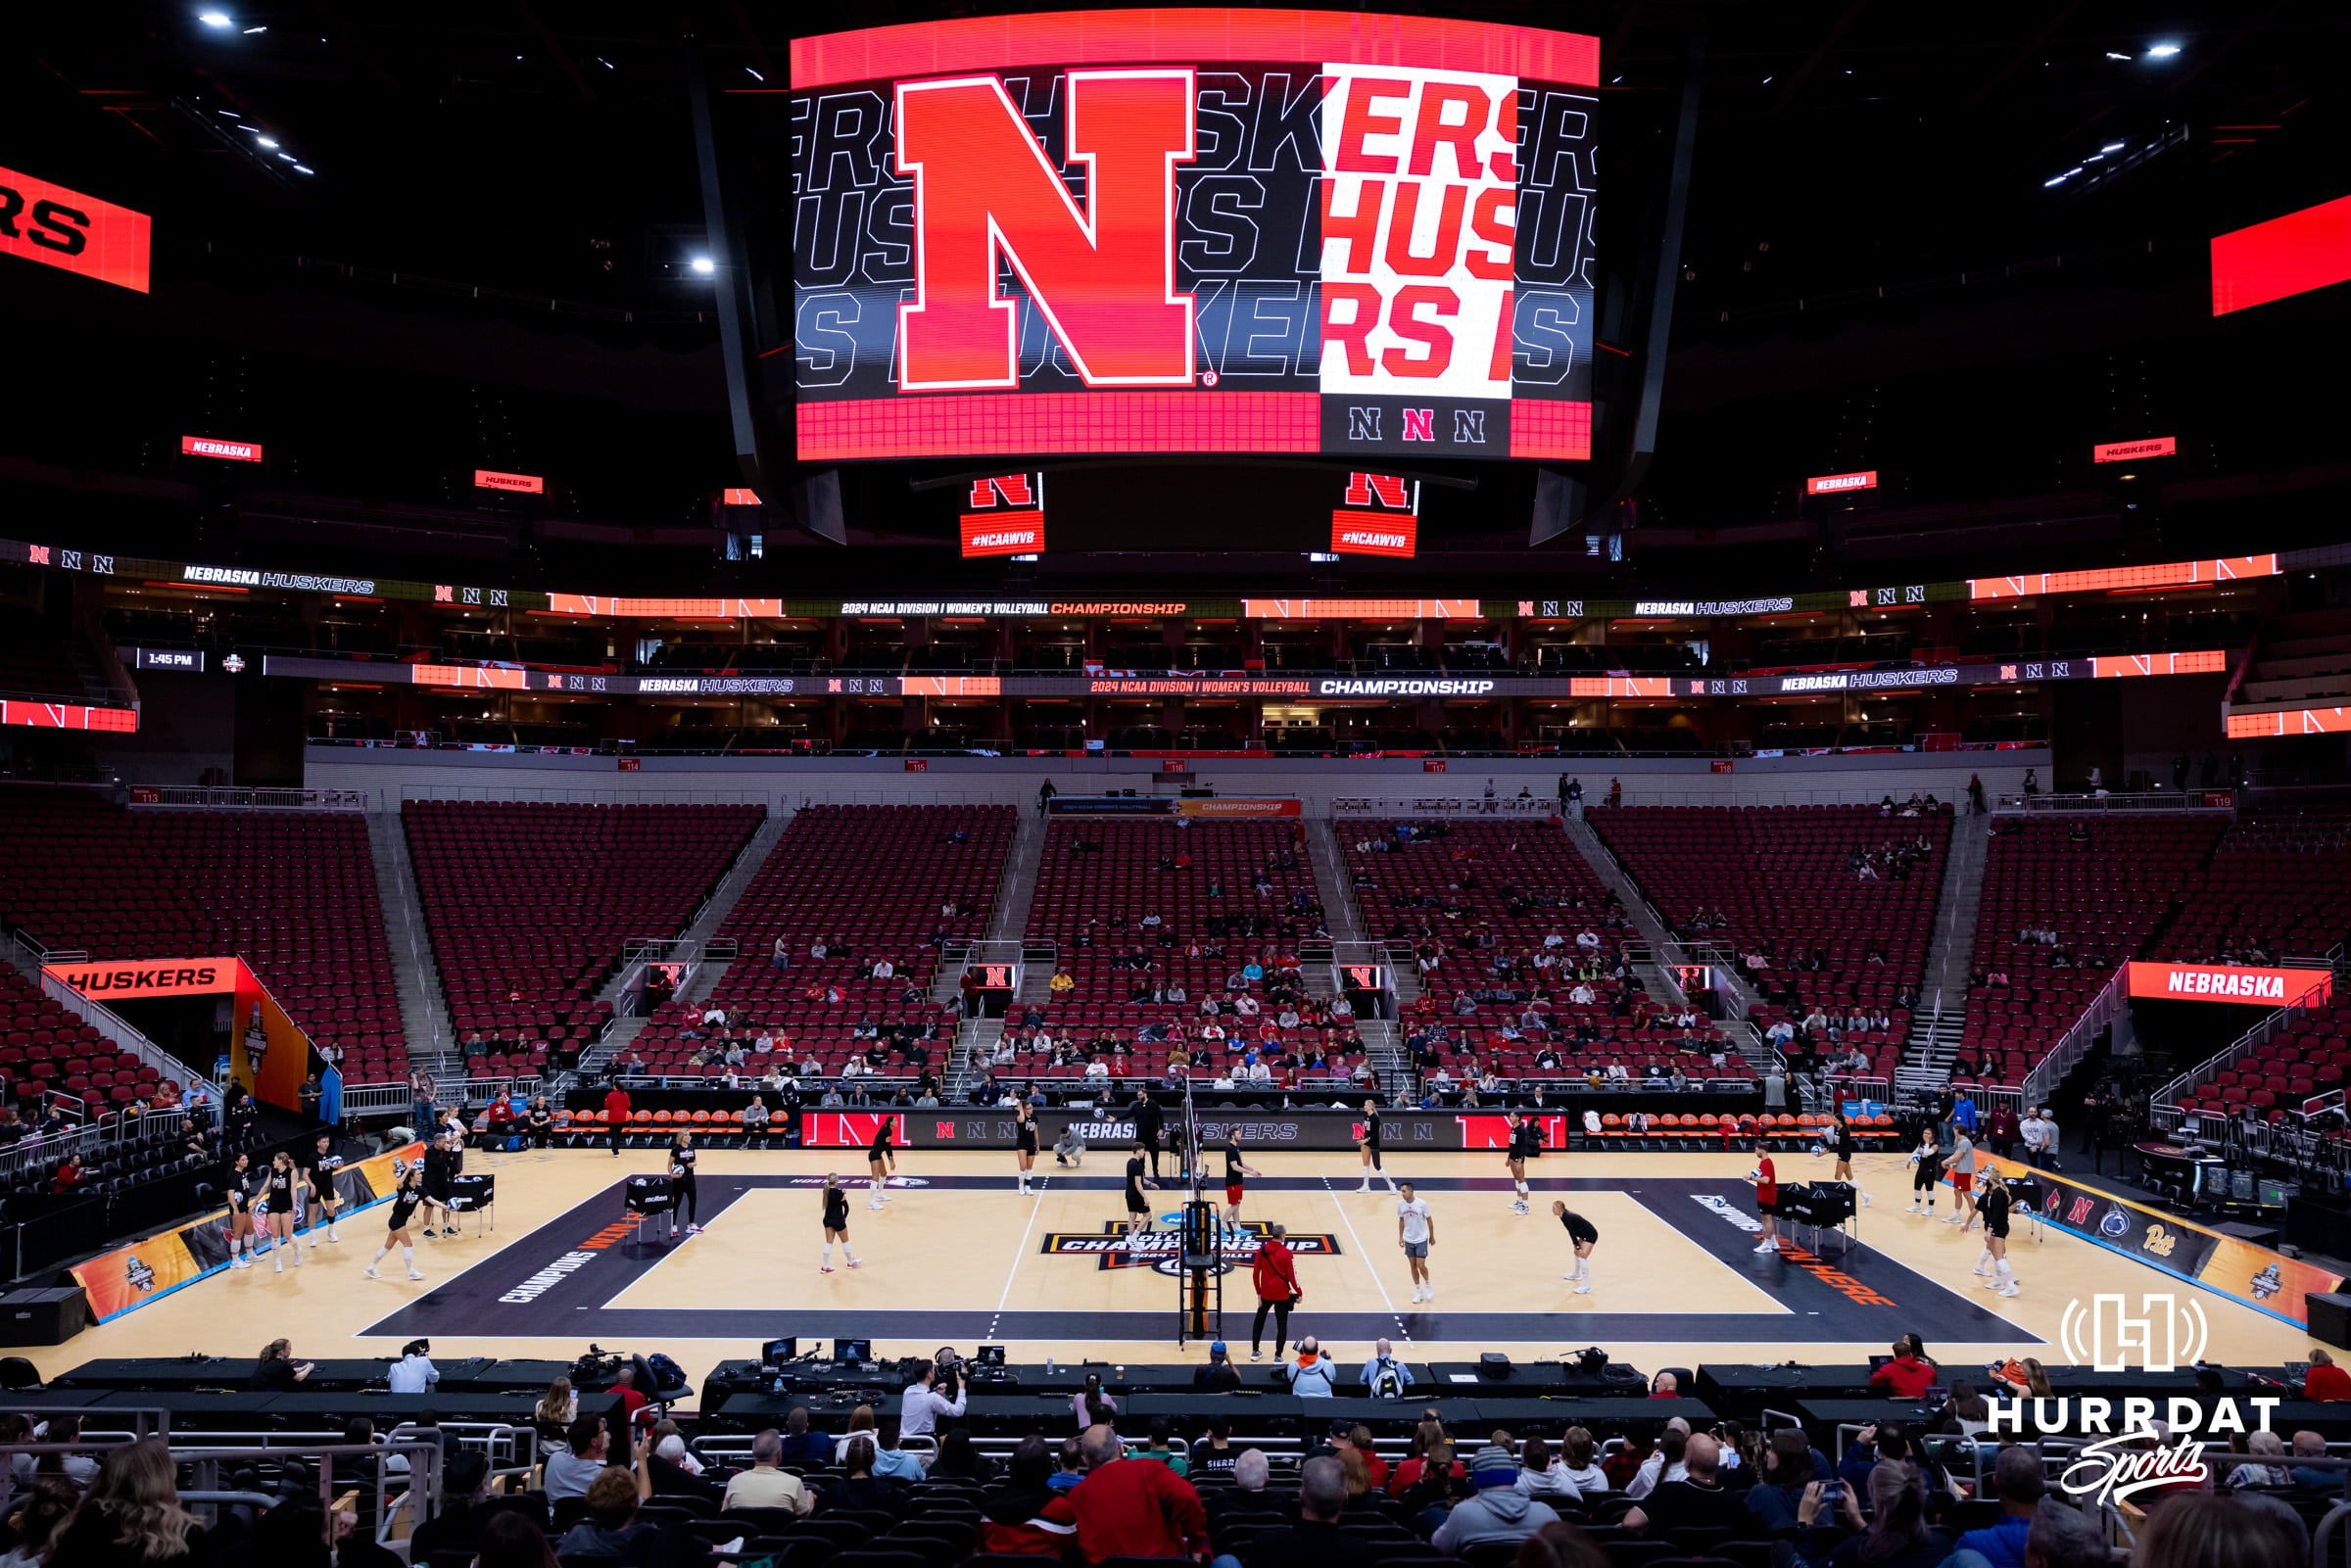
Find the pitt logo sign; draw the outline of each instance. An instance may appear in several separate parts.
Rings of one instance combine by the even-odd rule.
[[[897,168],[914,179],[916,298],[900,308],[900,385],[904,391],[1013,389],[1018,385],[1018,324],[1015,307],[995,287],[999,261],[1017,271],[1085,386],[1189,386],[1193,372],[1193,300],[1175,284],[1176,166],[1194,159],[1194,73],[1185,70],[1069,71],[1067,80],[1069,161],[1086,168],[1087,198],[1081,210],[994,75],[897,84]]]

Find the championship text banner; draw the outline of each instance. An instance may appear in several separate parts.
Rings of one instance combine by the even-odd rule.
[[[1598,76],[1595,39],[1536,29],[1358,14],[1137,10],[951,23],[920,42],[894,27],[795,42],[792,106],[793,353],[798,454],[807,460],[1031,452],[1264,451],[1581,459],[1590,455]]]

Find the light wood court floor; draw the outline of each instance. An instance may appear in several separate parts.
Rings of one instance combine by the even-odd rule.
[[[1010,1153],[905,1151],[885,1210],[869,1211],[860,1151],[706,1151],[700,1162],[701,1233],[669,1241],[666,1221],[630,1225],[618,1183],[662,1166],[655,1150],[472,1157],[498,1176],[494,1229],[418,1245],[422,1283],[403,1279],[396,1253],[377,1283],[360,1272],[383,1236],[380,1209],[354,1216],[299,1269],[221,1272],[32,1356],[45,1375],[101,1355],[250,1354],[282,1334],[302,1356],[394,1354],[408,1338],[430,1336],[436,1356],[571,1357],[588,1345],[668,1352],[697,1380],[719,1359],[754,1354],[765,1338],[869,1337],[885,1356],[1002,1343],[1013,1360],[1092,1355],[1126,1362],[1204,1357],[1204,1346],[1176,1351],[1177,1291],[1168,1223],[1184,1196],[1173,1186],[1154,1194],[1161,1234],[1137,1254],[1124,1246],[1123,1154],[1097,1150],[1079,1172],[1040,1157],[1035,1197],[1018,1196]],[[1389,1173],[1415,1181],[1433,1211],[1435,1302],[1415,1306],[1390,1193],[1362,1193],[1353,1154],[1257,1153],[1242,1218],[1289,1231],[1305,1295],[1292,1331],[1318,1334],[1345,1363],[1383,1334],[1410,1359],[1469,1359],[1490,1349],[1526,1360],[1597,1344],[1631,1365],[1857,1360],[1912,1330],[1948,1365],[2021,1353],[2070,1360],[2054,1348],[2067,1303],[2100,1292],[2195,1294],[2210,1321],[2209,1357],[2236,1364],[2281,1363],[2311,1344],[2295,1327],[2076,1237],[2017,1222],[2010,1254],[2023,1294],[2000,1300],[1972,1274],[1980,1238],[1905,1212],[1907,1168],[1896,1156],[1863,1156],[1856,1172],[1878,1201],[1860,1212],[1856,1245],[1844,1255],[1755,1255],[1749,1155],[1607,1154],[1548,1154],[1532,1166],[1532,1213],[1513,1214],[1501,1159],[1492,1153],[1390,1156]],[[830,1169],[851,1186],[851,1238],[863,1266],[819,1273],[821,1181]],[[1569,1245],[1549,1205],[1563,1199],[1600,1228],[1590,1296],[1568,1293]],[[1245,1359],[1255,1300],[1245,1260],[1224,1281],[1223,1334]],[[1826,1176],[1828,1163],[1801,1154],[1779,1157],[1782,1181]]]

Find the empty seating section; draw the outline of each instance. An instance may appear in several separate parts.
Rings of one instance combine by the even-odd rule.
[[[591,1040],[608,1009],[594,994],[614,972],[628,938],[677,936],[757,829],[765,811],[761,806],[411,802],[403,806],[403,823],[453,1028],[461,1042],[478,1033],[489,1048],[469,1069],[476,1076],[540,1072],[555,1050],[573,1051]]]
[[[1459,1079],[1489,1065],[1501,1080],[1559,1080],[1620,1063],[1637,1077],[1653,1063],[1697,1077],[1747,1074],[1745,1061],[1733,1055],[1719,1070],[1704,1053],[1675,1051],[1677,1041],[1699,1047],[1717,1036],[1709,1022],[1687,1033],[1672,1028],[1636,979],[1619,980],[1607,973],[1631,930],[1616,900],[1559,830],[1532,822],[1421,824],[1381,821],[1339,823],[1337,830],[1367,933],[1385,940],[1398,965],[1417,964],[1422,993],[1415,1023],[1443,1022],[1447,1037],[1434,1058]],[[1593,972],[1590,1002],[1573,1001],[1578,972]],[[1580,949],[1577,937],[1589,933],[1600,945]],[[1558,1066],[1538,1062],[1546,1051],[1557,1053]]]
[[[851,1038],[860,1025],[908,1025],[929,1041],[931,1067],[944,1069],[953,1022],[929,998],[945,940],[973,941],[985,934],[1019,815],[1013,806],[886,806],[823,805],[795,813],[717,932],[738,942],[741,952],[702,1004],[665,1003],[633,1044],[648,1073],[667,1076],[723,1074],[723,1063],[690,1061],[710,1054],[718,1033],[693,1023],[709,1005],[744,1016],[740,1036],[779,1029],[792,1061],[819,1060],[830,1077],[855,1053],[884,1049],[881,1073],[912,1075],[899,1041]],[[789,970],[777,971],[771,957],[779,936],[789,945]],[[894,973],[885,979],[872,976],[874,964],[886,958]],[[821,940],[828,956],[810,956]]]
[[[151,1097],[162,1075],[157,1069],[126,1052],[120,1052],[100,1031],[41,993],[33,981],[12,970],[0,968],[0,1086],[29,1113],[51,1093],[82,1101],[86,1113],[94,1114]]]
[[[1859,1035],[1875,1071],[1890,1075],[1908,1032],[1909,1010],[1896,1004],[1918,989],[1931,940],[1952,824],[1944,806],[1910,817],[1869,806],[1770,806],[1766,807],[1601,807],[1587,813],[1596,832],[1671,928],[1700,940],[1766,960],[1751,976],[1762,1003],[1752,1020],[1762,1029],[1783,1015],[1799,1021],[1817,1003],[1828,1013],[1849,1013],[1855,1004],[1886,1012],[1892,1027]],[[1856,858],[1924,837],[1928,847],[1909,865],[1863,879]],[[1854,1038],[1841,1034],[1839,1047],[1850,1050]]]
[[[349,1081],[370,1081],[372,1062],[396,1078],[406,1074],[406,1048],[364,819],[356,813],[189,811],[170,808],[125,808],[83,798],[43,797],[11,803],[0,839],[0,922],[29,930],[45,947],[87,950],[95,959],[241,956],[312,1040],[342,1052]]]
[[[2228,823],[2216,814],[2154,819],[2120,817],[2001,818],[1989,849],[1973,952],[1967,1024],[1961,1041],[1959,1080],[2015,1086],[2071,1026],[2120,964],[2140,957],[2209,855]],[[2022,933],[2054,931],[2054,945]]]
[[[1124,1057],[1112,1074],[1123,1079],[1161,1075],[1179,1030],[1204,1070],[1222,1059],[1201,1047],[1197,1030],[1212,1023],[1227,1033],[1226,1061],[1270,1027],[1304,1065],[1322,1047],[1332,1068],[1351,1070],[1359,1059],[1345,1030],[1308,1023],[1279,1029],[1272,1007],[1263,1007],[1270,983],[1295,962],[1297,940],[1320,927],[1319,893],[1295,821],[1232,822],[1057,817],[1048,828],[1027,928],[1029,939],[1052,941],[1075,987],[1047,1008],[1046,1028],[1060,1039],[1120,1044]],[[1083,1063],[1029,1066],[1024,1058],[1020,1078],[1070,1079],[1083,1076]],[[1264,1009],[1254,1018],[1225,1010],[1212,1021],[1201,1011],[1204,1001],[1232,1004],[1245,993]],[[1148,990],[1180,985],[1184,1000],[1152,1002]],[[1252,962],[1265,973],[1259,979],[1242,973]],[[1145,1027],[1169,1039],[1137,1039]]]
[[[2178,1103],[2185,1109],[2240,1117],[2248,1106],[2268,1120],[2279,1121],[2299,1111],[2306,1098],[2345,1089],[2346,1072],[2351,1072],[2351,999],[2338,996],[2325,1003],[2292,1013],[2279,1032],[2234,1065],[2180,1095]]]
[[[2351,933],[2351,808],[2271,809],[2240,819],[2219,841],[2208,867],[2189,879],[2179,916],[2158,939],[2153,957],[2192,962],[2261,961],[2256,952],[2272,960],[2324,954]]]

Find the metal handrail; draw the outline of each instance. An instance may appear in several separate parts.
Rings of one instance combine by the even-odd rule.
[[[165,785],[134,785],[128,804],[135,807],[244,810],[272,810],[362,812],[366,809],[367,791],[353,789],[322,789],[288,787],[220,787]]]
[[[2087,1005],[2081,1017],[2027,1074],[2021,1090],[2026,1104],[2046,1104],[2063,1076],[2087,1054],[2097,1033],[2128,1011],[2128,963],[2118,966],[2107,983]]]

